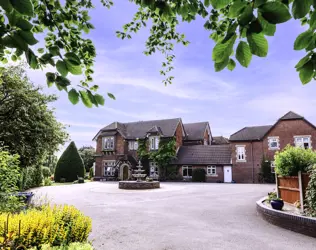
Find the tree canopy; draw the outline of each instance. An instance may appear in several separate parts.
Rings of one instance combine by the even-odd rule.
[[[83,160],[86,171],[87,172],[89,172],[90,168],[92,167],[94,162],[95,162],[95,158],[96,152],[95,148],[91,146],[82,146],[82,147],[78,149],[79,154]]]
[[[44,158],[47,155],[55,153],[60,145],[65,143],[68,138],[64,125],[57,121],[52,110],[48,108],[48,104],[56,100],[55,96],[42,94],[40,89],[34,86],[26,76],[23,69],[20,65],[19,67],[0,68],[0,140],[9,152],[13,154],[18,154],[20,157],[20,163],[22,167],[26,167],[39,164]]]
[[[268,55],[268,42],[265,36],[274,36],[278,24],[289,21],[293,17],[309,28],[298,36],[293,46],[294,50],[305,50],[307,55],[299,61],[295,67],[298,72],[301,81],[304,85],[315,78],[316,58],[314,50],[316,46],[316,1],[312,0],[129,0],[139,6],[132,21],[124,26],[122,31],[117,31],[117,37],[124,39],[131,39],[133,34],[150,24],[150,34],[146,42],[145,54],[150,55],[159,50],[165,57],[160,74],[164,76],[164,84],[171,83],[173,78],[170,72],[173,68],[173,61],[175,57],[173,50],[175,43],[188,44],[183,34],[178,33],[176,29],[180,22],[190,22],[201,16],[205,21],[204,28],[210,32],[210,38],[216,42],[212,55],[215,71],[220,71],[226,68],[233,70],[236,66],[236,60],[242,67],[248,67],[253,56],[264,57]],[[93,83],[93,65],[96,54],[96,50],[91,40],[84,38],[84,33],[88,33],[94,27],[90,21],[89,11],[93,8],[92,0],[83,0],[79,1],[71,0],[62,1],[56,0],[0,0],[0,61],[5,63],[10,60],[15,61],[24,57],[32,69],[39,69],[49,66],[54,68],[53,72],[46,73],[48,87],[55,84],[58,89],[66,91],[70,101],[74,104],[78,103],[80,99],[88,107],[104,105],[104,97],[96,93],[98,86]],[[83,76],[79,86],[73,85],[69,79],[70,74]],[[44,35],[44,39],[41,43],[43,47],[35,51],[33,46],[40,43],[34,36],[36,34]],[[109,9],[116,2],[112,0],[99,0]],[[110,98],[115,98],[113,94],[107,93]]]

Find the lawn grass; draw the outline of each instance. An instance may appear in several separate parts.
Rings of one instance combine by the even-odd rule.
[[[55,186],[70,185],[74,183],[72,182],[67,182],[61,183],[59,182],[55,183],[57,182],[53,182],[51,186]],[[91,180],[85,180],[85,183],[91,182]]]

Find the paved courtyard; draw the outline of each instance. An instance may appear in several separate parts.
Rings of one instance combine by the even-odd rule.
[[[168,250],[175,249],[184,250],[195,249],[199,250],[228,249],[311,249],[316,249],[316,240],[272,225],[262,220],[256,213],[255,202],[273,189],[274,185],[236,184],[205,184],[183,183],[162,183],[160,190],[144,191],[133,191],[121,190],[117,188],[118,183],[105,183],[94,182],[83,184],[49,187],[45,187],[35,191],[40,195],[47,195],[51,202],[73,204],[93,219],[93,229],[91,236],[95,249],[106,250],[135,250]]]

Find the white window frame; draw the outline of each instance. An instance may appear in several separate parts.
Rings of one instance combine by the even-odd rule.
[[[246,146],[244,145],[236,145],[236,162],[246,162]],[[241,153],[239,150],[239,148],[242,148],[243,149]]]
[[[280,146],[279,137],[268,137],[268,149],[271,150],[279,150],[280,148]],[[278,144],[274,147],[273,146],[272,148],[271,143],[275,142]]]
[[[149,136],[150,151],[151,150],[158,150],[159,146],[160,139],[159,136]]]
[[[272,161],[270,162],[271,172],[271,173],[275,173],[275,163],[276,162]]]
[[[115,140],[114,136],[106,136],[108,137],[103,137],[102,142],[103,140],[103,149],[106,150],[114,150],[115,146]]]
[[[104,172],[104,176],[113,176],[115,172],[115,168],[116,162],[115,160],[104,160],[103,162]]]
[[[155,162],[149,162],[150,172],[149,176],[153,178],[158,178],[159,176],[159,167],[157,163]]]
[[[211,166],[207,166],[207,176],[218,176],[216,170],[217,172],[216,166],[210,165]]]
[[[300,135],[298,136],[294,136],[294,143],[296,147],[300,147],[305,148],[304,144],[305,142],[304,140],[307,139],[308,147],[310,149],[312,148],[312,144],[311,135]],[[298,142],[299,139],[303,140],[302,141],[303,142]]]
[[[183,165],[182,168],[182,174],[183,178],[192,178],[193,169],[191,165]],[[184,172],[185,168],[187,171],[187,175],[185,175],[184,176]],[[188,175],[189,174],[189,169],[191,169],[191,176]]]
[[[138,141],[129,141],[128,143],[128,147],[130,151],[137,150],[138,150]]]

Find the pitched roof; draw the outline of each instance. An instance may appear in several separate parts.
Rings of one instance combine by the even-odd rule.
[[[213,165],[211,164],[218,165],[227,165],[231,164],[231,150],[230,145],[195,145],[193,146],[181,146],[178,152],[177,156],[177,160],[174,161],[173,164],[184,165]]]
[[[271,129],[273,125],[268,125],[264,126],[260,126],[246,127],[238,131],[230,136],[229,140],[232,141],[246,141],[261,140],[267,132]]]
[[[199,122],[197,123],[190,123],[184,124],[184,128],[187,134],[186,140],[203,140],[204,138],[204,134],[206,127],[207,129],[208,123],[209,122]]]
[[[218,145],[229,144],[229,139],[225,137],[221,136],[213,136],[212,139],[213,139],[212,141],[212,145]]]
[[[132,122],[126,123],[114,122],[101,129],[94,139],[101,133],[108,131],[116,130],[122,134],[122,136],[128,139],[145,138],[148,132],[157,132],[161,133],[165,137],[170,137],[174,136],[177,126],[181,120],[180,118],[173,118],[175,119],[154,120],[148,121],[144,121]]]
[[[287,113],[278,120],[291,120],[304,119],[304,117],[297,114],[291,111],[290,111]]]

